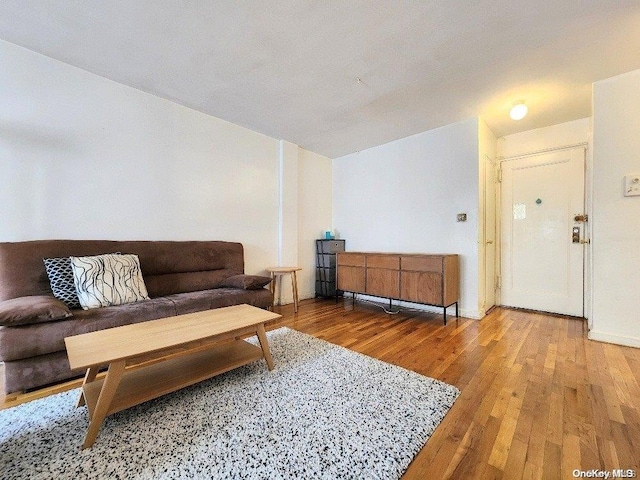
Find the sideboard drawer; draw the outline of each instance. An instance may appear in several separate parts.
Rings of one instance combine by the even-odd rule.
[[[443,256],[401,256],[401,269],[407,271],[434,272],[442,273],[443,269]]]
[[[363,267],[365,266],[365,255],[360,253],[339,252],[335,255],[337,255],[337,261],[338,265],[350,266]]]
[[[400,266],[400,257],[397,255],[375,254],[368,254],[366,258],[366,264],[367,268],[379,268],[399,270]]]

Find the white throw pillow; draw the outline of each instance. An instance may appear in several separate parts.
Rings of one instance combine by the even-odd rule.
[[[107,254],[105,255],[78,257],[70,257],[74,278],[74,283],[82,309],[96,308],[114,305],[119,305],[149,299],[148,293],[143,280],[138,255],[123,255]]]

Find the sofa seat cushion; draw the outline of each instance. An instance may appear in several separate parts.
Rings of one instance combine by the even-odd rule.
[[[241,304],[247,304],[262,308],[270,307],[272,300],[271,292],[267,289],[247,290],[235,288],[217,288],[208,290],[170,295],[165,298],[173,302],[178,315],[211,309]]]
[[[130,324],[172,316],[245,303],[261,308],[270,307],[272,300],[271,292],[266,289],[248,290],[233,288],[217,288],[203,291],[176,294],[129,304],[86,310],[74,310],[73,317],[52,322],[12,327],[0,327],[0,361],[11,361],[65,350],[64,337]]]
[[[28,389],[40,387],[76,377],[82,377],[85,373],[80,371],[70,373],[68,359],[65,351],[40,356],[27,358],[6,363],[4,366],[4,374],[5,388],[7,393],[18,392]]]
[[[64,337],[130,324],[176,315],[174,303],[166,298],[158,298],[129,304],[86,310],[75,310],[73,317],[52,322],[12,327],[0,327],[0,361],[10,361],[65,350]]]

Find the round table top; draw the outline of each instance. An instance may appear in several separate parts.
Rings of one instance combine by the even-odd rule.
[[[268,267],[267,266],[266,271],[273,273],[290,273],[296,271],[302,270],[302,268],[300,267]]]

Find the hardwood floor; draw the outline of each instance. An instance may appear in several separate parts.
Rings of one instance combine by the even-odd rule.
[[[284,317],[267,329],[273,329],[283,325],[457,386],[462,393],[444,420],[407,470],[403,479],[445,478],[560,479],[573,478],[573,470],[598,470],[631,469],[640,473],[640,350],[586,340],[586,322],[571,318],[497,308],[481,321],[453,318],[443,327],[441,314],[403,312],[397,315],[388,315],[376,307],[358,302],[354,308],[350,300],[336,304],[333,300],[309,300],[301,302],[298,313],[294,315],[292,306],[275,307]],[[46,389],[18,398],[18,402],[53,393],[55,389]],[[56,389],[76,387],[78,381]]]

